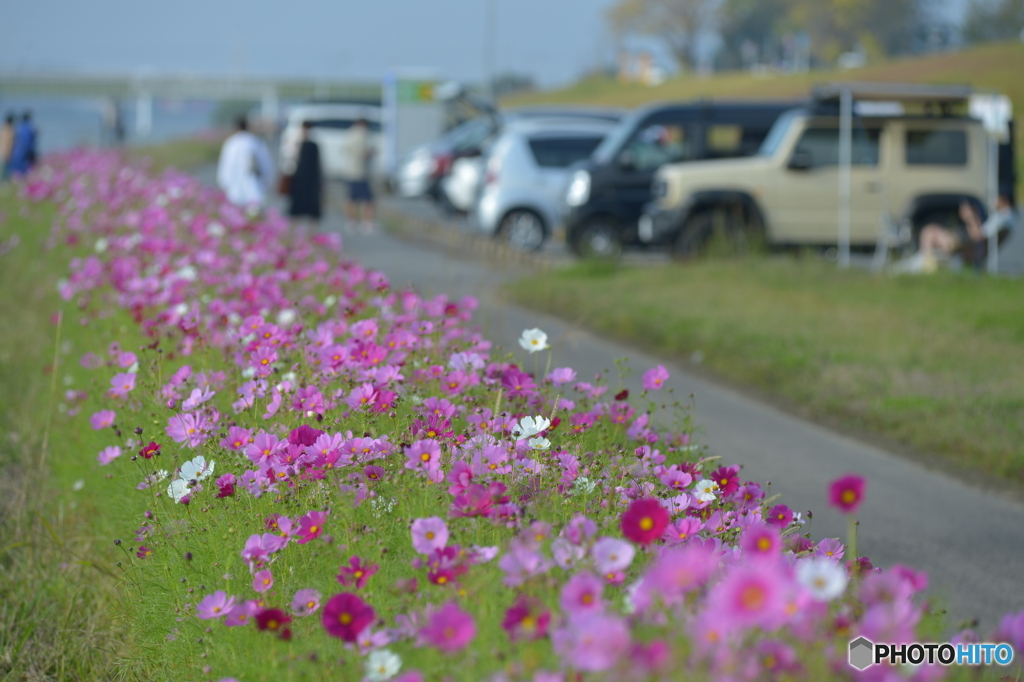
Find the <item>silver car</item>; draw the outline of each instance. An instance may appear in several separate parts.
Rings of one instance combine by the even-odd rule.
[[[482,188],[475,207],[475,222],[482,231],[505,241],[518,250],[535,251],[541,248],[557,223],[560,203],[569,179],[569,167],[589,157],[591,153],[614,126],[612,122],[562,119],[534,119],[509,124],[493,144],[486,163]]]

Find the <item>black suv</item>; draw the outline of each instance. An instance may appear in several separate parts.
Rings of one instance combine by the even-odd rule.
[[[605,139],[588,160],[575,167],[565,198],[564,222],[567,242],[577,255],[616,256],[624,245],[639,245],[637,227],[643,205],[650,200],[651,184],[655,172],[662,164],[753,155],[780,114],[801,104],[793,101],[752,103],[702,101],[693,103],[660,104],[644,107],[627,116]]]

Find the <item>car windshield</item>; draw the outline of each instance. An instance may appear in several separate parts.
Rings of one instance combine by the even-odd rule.
[[[802,112],[803,110],[795,109],[783,113],[776,121],[763,142],[758,152],[757,156],[769,157],[774,155],[793,122]]]
[[[593,152],[592,157],[596,162],[604,164],[610,162],[635,129],[639,118],[643,114],[636,112],[626,117],[616,126]]]
[[[480,145],[494,130],[494,122],[488,117],[478,117],[465,122],[450,130],[444,137],[444,141],[454,149],[458,150]]]

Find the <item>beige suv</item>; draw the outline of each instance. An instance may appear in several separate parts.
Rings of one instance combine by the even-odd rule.
[[[653,197],[639,225],[640,240],[653,244],[669,244],[677,257],[685,258],[700,252],[718,229],[739,242],[755,236],[775,245],[835,245],[837,241],[838,203],[839,116],[817,115],[803,108],[782,114],[755,157],[664,165],[656,174],[652,189]],[[854,118],[851,158],[850,242],[853,247],[875,245],[885,217],[911,226],[915,234],[925,223],[935,221],[953,224],[960,202],[966,199],[980,210],[988,190],[987,135],[980,121],[966,117],[902,116]]]

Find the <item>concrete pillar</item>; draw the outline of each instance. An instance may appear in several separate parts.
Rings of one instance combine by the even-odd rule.
[[[152,129],[153,105],[153,99],[152,94],[148,91],[139,91],[136,97],[136,117],[135,126],[137,135],[141,137],[148,136]]]
[[[271,124],[275,129],[278,124],[279,114],[279,100],[276,88],[269,87],[263,91],[261,106],[261,115],[264,120]]]

